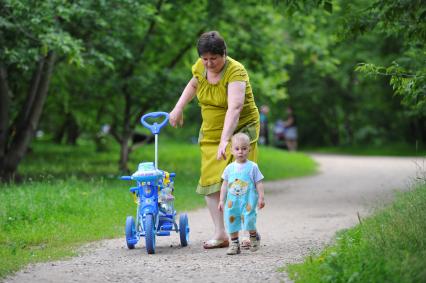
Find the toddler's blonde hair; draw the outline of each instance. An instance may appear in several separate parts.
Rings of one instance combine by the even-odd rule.
[[[250,139],[248,135],[244,133],[237,133],[232,136],[231,143],[232,144],[234,145],[239,143],[242,144],[250,145]]]

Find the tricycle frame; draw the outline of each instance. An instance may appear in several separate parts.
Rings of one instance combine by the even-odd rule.
[[[172,230],[180,234],[180,242],[182,246],[187,246],[189,239],[189,231],[188,218],[185,213],[179,215],[179,226],[176,222],[176,212],[173,206],[169,209],[165,210],[161,208],[159,201],[159,192],[166,188],[170,189],[174,182],[175,173],[170,173],[158,169],[157,146],[160,129],[165,125],[168,120],[168,113],[162,112],[155,112],[144,115],[141,119],[142,124],[149,129],[155,136],[155,163],[149,162],[140,163],[138,170],[131,176],[122,176],[121,180],[131,180],[136,181],[137,186],[129,189],[134,196],[135,201],[137,205],[136,214],[136,223],[132,216],[127,216],[125,229],[126,235],[126,242],[129,249],[133,249],[139,241],[141,237],[145,237],[146,249],[149,254],[154,254],[156,245],[155,240],[155,236],[169,236]],[[146,118],[156,118],[164,116],[165,120],[159,125],[155,123],[151,125],[147,123]],[[141,168],[147,168],[150,170],[141,170]]]

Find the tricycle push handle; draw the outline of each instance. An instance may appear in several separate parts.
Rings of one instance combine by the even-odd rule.
[[[159,133],[162,127],[164,127],[167,123],[169,119],[169,114],[165,112],[152,112],[142,116],[141,121],[142,125],[151,131],[151,133],[155,135]],[[158,118],[160,117],[164,117],[165,119],[159,124],[156,122],[152,123],[154,124],[149,124],[146,120],[146,119],[151,118]]]

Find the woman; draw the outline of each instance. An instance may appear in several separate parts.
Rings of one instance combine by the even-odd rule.
[[[220,190],[222,181],[221,176],[225,168],[232,160],[228,145],[230,139],[235,132],[243,132],[249,135],[251,144],[250,160],[257,162],[257,142],[259,135],[259,114],[254,99],[247,72],[242,64],[227,56],[225,42],[217,31],[210,31],[201,35],[197,44],[197,50],[200,57],[192,67],[193,76],[183,91],[169,118],[170,124],[174,127],[183,125],[183,109],[196,95],[201,107],[202,121],[199,136],[199,143],[201,151],[201,175],[197,189],[197,193],[204,195],[211,216],[215,227],[215,232],[211,239],[207,241],[203,245],[205,249],[228,247],[229,243],[228,237],[224,227],[223,214],[218,209]]]

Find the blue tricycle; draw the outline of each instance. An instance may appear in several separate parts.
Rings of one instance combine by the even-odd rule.
[[[173,194],[175,173],[170,173],[166,171],[158,169],[158,136],[162,127],[166,125],[169,118],[169,114],[164,112],[153,112],[144,115],[141,119],[142,125],[150,130],[155,136],[155,163],[151,162],[144,162],[139,164],[137,171],[130,176],[121,176],[122,180],[135,180],[138,186],[130,188],[130,191],[134,196],[135,201],[137,205],[137,211],[135,220],[132,216],[127,216],[125,230],[127,248],[133,249],[141,237],[145,237],[146,250],[148,254],[154,254],[156,245],[155,236],[169,236],[171,231],[179,232],[181,246],[187,246],[189,241],[189,227],[187,213],[180,214],[179,220],[179,224],[176,223],[176,212],[174,209],[174,198]],[[147,119],[157,119],[165,118],[161,123],[154,122],[153,124],[149,124]]]

